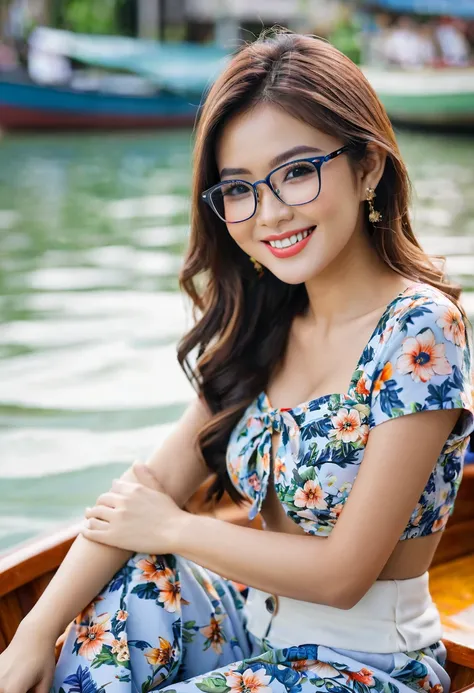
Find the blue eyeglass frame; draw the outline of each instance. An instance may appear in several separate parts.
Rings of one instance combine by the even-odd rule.
[[[288,206],[301,206],[309,203],[317,199],[321,191],[321,167],[325,163],[348,151],[350,146],[345,145],[324,156],[297,159],[283,164],[274,169],[264,178],[253,183],[240,179],[230,179],[222,181],[201,193],[201,197],[205,203],[207,203],[218,217],[227,224],[243,223],[253,217],[256,214],[259,197],[257,186],[265,183],[279,201]],[[300,162],[309,162],[313,164],[318,172],[319,184],[319,189],[317,194],[314,198],[303,203],[289,204],[282,200],[278,193],[272,186],[270,180],[275,173],[291,164],[299,163]],[[238,221],[231,222],[224,219],[217,210],[212,200],[212,193],[224,185],[231,183],[242,183],[252,187],[254,196],[254,212],[246,218]]]

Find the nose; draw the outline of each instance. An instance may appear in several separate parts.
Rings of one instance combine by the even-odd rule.
[[[292,208],[279,200],[267,184],[260,184],[257,189],[257,199],[258,201],[256,215],[260,224],[264,226],[273,227],[277,227],[280,221],[286,221],[291,219],[293,214]]]

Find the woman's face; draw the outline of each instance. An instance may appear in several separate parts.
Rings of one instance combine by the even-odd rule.
[[[289,206],[278,200],[266,184],[259,185],[259,200],[255,215],[247,221],[227,225],[229,233],[244,252],[253,257],[285,283],[296,284],[307,282],[324,272],[338,257],[348,243],[362,237],[364,221],[361,201],[365,199],[364,177],[353,170],[345,153],[323,164],[321,171],[321,187],[319,195],[314,201],[298,206]],[[296,119],[274,106],[263,104],[252,110],[234,117],[224,128],[217,146],[217,162],[219,173],[226,169],[240,169],[241,173],[229,175],[221,173],[221,180],[235,178],[253,182],[265,178],[275,166],[271,163],[276,157],[296,147],[305,146],[298,154],[289,154],[281,163],[314,156],[323,156],[338,149],[345,143]],[[277,252],[269,243],[277,237],[282,240],[295,232],[306,234],[310,235],[293,245],[290,252]]]

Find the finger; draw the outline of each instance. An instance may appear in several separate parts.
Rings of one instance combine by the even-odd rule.
[[[140,486],[140,484],[124,481],[120,479],[114,479],[112,485],[111,490],[117,494],[121,496],[128,495],[134,490]]]
[[[94,542],[99,543],[110,545],[114,545],[110,536],[106,531],[88,529],[87,527],[83,527],[81,531],[82,536],[89,540]]]
[[[114,512],[113,508],[101,505],[97,505],[91,508],[86,508],[85,517],[89,519],[95,518],[110,523],[113,517]]]
[[[110,491],[100,495],[97,499],[95,503],[96,506],[100,505],[115,508],[119,507],[121,500],[121,496],[118,494]]]
[[[83,526],[89,530],[105,530],[110,527],[110,523],[104,520],[93,517],[86,519]]]
[[[138,462],[134,462],[132,468],[134,473],[139,481],[143,484],[158,491],[163,492],[163,488],[153,473],[147,465],[143,463]]]

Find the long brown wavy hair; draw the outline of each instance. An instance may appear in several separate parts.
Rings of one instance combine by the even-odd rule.
[[[209,91],[199,118],[195,140],[190,241],[179,283],[194,304],[195,325],[182,339],[178,348],[178,359],[189,379],[213,415],[198,435],[198,445],[208,468],[217,475],[208,495],[219,498],[226,489],[236,503],[242,500],[227,476],[225,457],[230,433],[248,406],[266,387],[272,372],[283,358],[293,318],[307,309],[308,299],[304,284],[288,285],[267,271],[260,280],[246,255],[232,239],[223,223],[201,199],[201,193],[219,180],[215,154],[216,140],[230,118],[262,103],[274,105],[296,118],[342,140],[349,148],[349,156],[355,163],[363,158],[368,142],[377,145],[387,153],[385,169],[377,189],[377,207],[382,214],[383,224],[368,225],[370,238],[381,259],[396,272],[411,280],[427,282],[457,301],[461,290],[447,282],[442,269],[434,264],[421,248],[413,232],[408,213],[410,185],[390,121],[376,94],[362,73],[352,61],[324,40],[283,30],[266,33],[236,54]]]

